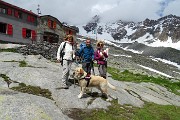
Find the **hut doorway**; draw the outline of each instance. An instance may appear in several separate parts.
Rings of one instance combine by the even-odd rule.
[[[48,32],[44,32],[43,39],[43,40],[48,42],[51,43],[58,43],[59,39],[59,35],[52,33]]]

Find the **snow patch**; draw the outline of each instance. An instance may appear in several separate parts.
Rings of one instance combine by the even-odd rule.
[[[139,66],[143,68],[151,71],[157,73],[161,75],[169,78],[174,78],[171,76],[166,74],[154,69],[141,65],[138,64]]]
[[[4,49],[13,48],[18,48],[19,47],[24,46],[26,45],[15,44],[10,43],[6,44],[0,44],[0,49]]]
[[[158,60],[171,65],[178,67],[178,69],[180,69],[180,65],[177,64],[177,63],[169,61],[164,59],[158,58],[154,58],[154,60]]]

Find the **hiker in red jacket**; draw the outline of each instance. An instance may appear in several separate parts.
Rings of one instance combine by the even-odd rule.
[[[97,45],[97,50],[96,50],[94,55],[94,59],[97,60],[98,68],[100,76],[101,76],[106,79],[107,67],[107,63],[108,53],[108,49],[104,50],[103,48],[104,46],[104,42],[102,41],[98,41],[96,45]]]

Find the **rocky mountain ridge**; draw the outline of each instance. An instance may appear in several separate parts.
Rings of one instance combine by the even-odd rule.
[[[148,19],[148,18],[141,22],[136,23],[131,21],[125,21],[119,20],[115,22],[111,23],[101,23],[101,19],[100,16],[97,15],[93,17],[91,21],[86,24],[88,25],[83,26],[84,30],[88,33],[89,32],[91,32],[97,29],[97,33],[100,34],[108,33],[109,34],[113,37],[113,39],[118,41],[127,40],[136,41],[140,41],[140,38],[144,37],[143,38],[145,42],[149,43],[153,42],[157,40],[164,41],[171,39],[173,43],[180,41],[180,17],[174,15],[170,15],[160,18],[156,20],[152,20]]]

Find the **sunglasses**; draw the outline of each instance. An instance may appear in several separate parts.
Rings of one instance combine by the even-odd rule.
[[[98,44],[96,45],[98,46],[104,46],[104,44],[100,43]]]

